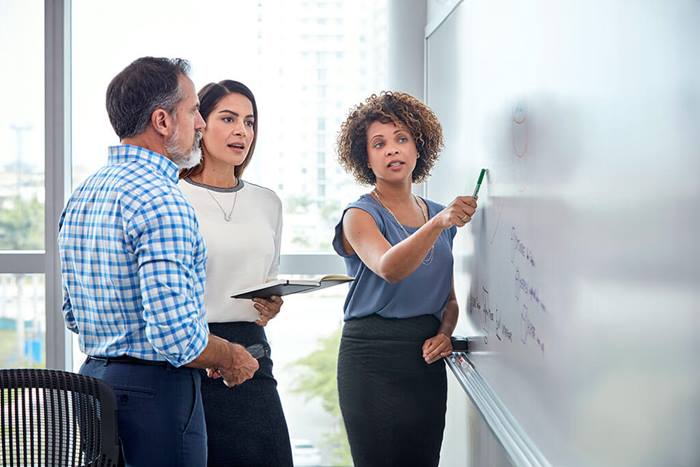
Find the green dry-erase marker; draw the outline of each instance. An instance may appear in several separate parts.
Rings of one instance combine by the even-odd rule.
[[[478,197],[478,193],[480,189],[485,173],[486,174],[487,170],[486,168],[482,168],[473,194],[473,198],[477,199]]]

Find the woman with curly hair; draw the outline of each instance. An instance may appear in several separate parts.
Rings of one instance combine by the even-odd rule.
[[[353,109],[342,126],[338,139],[339,162],[361,183],[373,186],[372,190],[347,206],[335,231],[334,248],[345,260],[348,273],[356,278],[350,288],[344,307],[344,325],[338,361],[338,384],[340,404],[355,466],[438,466],[443,433],[447,392],[446,376],[443,358],[452,352],[451,336],[457,322],[458,306],[454,290],[452,244],[456,230],[469,222],[476,209],[476,200],[469,196],[459,196],[447,207],[414,195],[411,190],[413,182],[420,182],[427,177],[442,148],[442,129],[436,116],[426,105],[410,95],[399,92],[386,92],[370,97]]]

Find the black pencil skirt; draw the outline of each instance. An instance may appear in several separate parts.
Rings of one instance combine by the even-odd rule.
[[[288,430],[277,388],[277,383],[272,374],[272,360],[266,356],[259,360],[260,367],[252,379],[232,388],[228,388],[221,379],[209,379],[202,370],[202,396],[206,422],[208,444],[208,467],[267,467],[271,466],[292,467],[292,455]],[[211,323],[209,327],[212,334],[245,346],[261,343],[268,345],[263,328],[251,322],[234,322],[232,323]]]
[[[422,346],[425,340],[436,335],[440,323],[433,315],[404,319],[389,319],[372,315],[364,318],[350,320],[345,323],[341,340],[338,364],[338,385],[340,406],[348,436],[355,467],[410,466],[425,467],[438,466],[445,421],[447,386],[445,367],[443,359],[428,366],[422,358]]]

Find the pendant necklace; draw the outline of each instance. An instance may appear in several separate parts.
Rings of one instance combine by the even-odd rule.
[[[399,227],[403,231],[407,239],[410,235],[394,214],[382,201],[379,192],[375,189],[371,193],[381,206],[388,212]],[[426,265],[431,263],[433,259],[434,255],[434,251],[435,245],[433,244],[428,252],[426,256],[421,262]],[[424,220],[424,224],[428,222],[428,216],[419,202],[416,195],[412,194],[414,200],[420,211],[422,215]]]
[[[234,198],[230,209],[227,213],[221,204],[211,192],[208,188],[205,188],[207,193],[212,199],[216,204],[223,214],[225,222],[230,222],[236,204],[238,192],[237,190],[234,194]]]

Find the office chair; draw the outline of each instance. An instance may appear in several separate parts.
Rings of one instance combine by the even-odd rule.
[[[1,369],[0,374],[0,465],[5,466],[117,467],[119,462],[119,444],[117,430],[116,400],[112,389],[103,382],[91,377],[63,371],[39,369]]]

